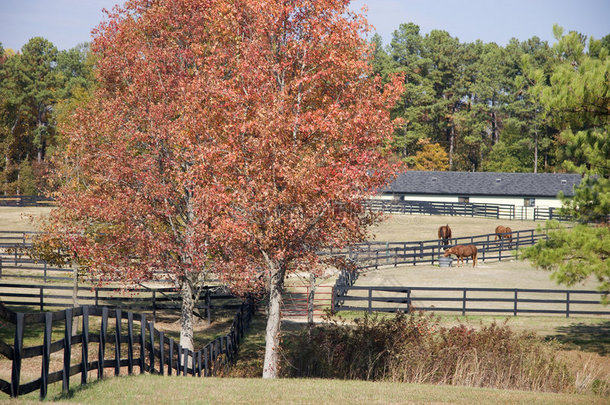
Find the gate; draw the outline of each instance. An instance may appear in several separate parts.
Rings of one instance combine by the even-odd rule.
[[[282,317],[307,317],[308,299],[310,288],[309,286],[292,286],[287,288],[283,298],[282,308],[281,311]],[[331,308],[333,286],[318,286],[316,289],[314,299],[314,316],[322,316],[325,310]]]

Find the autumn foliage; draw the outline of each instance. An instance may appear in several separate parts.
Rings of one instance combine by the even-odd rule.
[[[386,161],[384,149],[393,129],[388,112],[401,90],[399,78],[384,86],[370,74],[371,48],[360,35],[368,29],[365,19],[348,11],[346,0],[305,1],[203,0],[157,1],[133,0],[114,10],[96,32],[92,50],[97,58],[99,88],[93,100],[65,127],[70,143],[59,164],[63,187],[57,195],[58,207],[48,228],[62,235],[77,257],[88,260],[90,273],[104,280],[131,282],[168,278],[183,290],[183,330],[188,330],[196,290],[214,276],[240,293],[264,286],[281,301],[284,277],[288,271],[315,270],[320,258],[315,253],[322,247],[349,243],[364,238],[364,226],[371,221],[361,203],[395,171]]]

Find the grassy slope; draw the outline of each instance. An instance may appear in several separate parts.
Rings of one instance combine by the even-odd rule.
[[[387,382],[347,381],[306,379],[284,379],[274,380],[227,378],[208,378],[204,379],[179,377],[144,376],[110,378],[77,390],[72,397],[63,398],[56,394],[49,399],[69,403],[94,404],[134,404],[138,403],[155,404],[179,403],[222,404],[252,404],[285,403],[316,404],[374,404],[429,403],[467,404],[481,403],[524,404],[604,404],[606,400],[599,397],[583,395],[541,393],[446,386],[418,385]],[[2,401],[2,403],[38,403],[33,392],[26,398],[10,401]]]

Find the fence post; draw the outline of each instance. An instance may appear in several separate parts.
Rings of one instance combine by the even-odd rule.
[[[141,314],[140,319],[140,374],[143,374],[146,369],[145,366],[145,344],[146,322],[146,318],[145,314]]]
[[[197,376],[200,377],[202,376],[202,350],[199,350],[197,353],[197,361],[198,365],[197,370]]]
[[[171,376],[172,374],[173,362],[173,355],[174,343],[173,339],[170,338],[168,344],[169,342],[168,359],[168,376]]]
[[[44,287],[40,287],[40,311],[43,312],[44,310],[44,297],[43,299],[44,291]]]
[[[43,267],[44,265],[43,270],[43,279],[46,284],[47,280],[47,263],[45,260]]]
[[[13,354],[13,358],[11,378],[11,397],[17,397],[19,394],[20,377],[21,367],[21,357],[23,341],[24,321],[24,313],[16,313],[16,322],[14,343]]]
[[[65,317],[65,325],[64,348],[63,364],[62,383],[62,392],[65,393],[69,392],[70,369],[71,357],[71,348],[72,326],[72,310],[73,309],[69,308],[64,311]]]
[[[462,315],[465,316],[466,310],[466,303],[467,289],[465,288],[464,287],[463,292]]]
[[[207,345],[203,348],[203,352],[204,370],[203,375],[207,377],[208,376],[210,375],[210,368],[209,355],[210,349],[209,345]]]
[[[177,344],[176,345],[176,364],[176,368],[175,366],[177,376],[180,376],[181,368],[181,357],[182,349],[179,343]]]
[[[106,335],[108,316],[108,308],[103,306],[102,311],[102,319],[101,323],[99,343],[98,354],[98,379],[103,378],[104,366],[105,351]]]
[[[518,289],[515,289],[514,292],[514,316],[517,316],[517,312],[518,298]]]
[[[375,269],[378,269],[378,262],[379,250],[376,250],[375,253]]]
[[[153,321],[157,320],[156,319],[156,290],[153,290],[152,293],[152,298],[153,316]]]
[[[120,354],[121,336],[121,310],[117,308],[115,311],[115,376],[118,376],[120,373],[120,362],[121,358]]]
[[[164,376],[164,370],[165,364],[164,359],[165,355],[164,346],[164,332],[160,331],[159,334],[159,356],[160,360],[159,373]]]
[[[409,288],[407,291],[407,309],[406,313],[410,313],[411,311],[411,291]]]
[[[570,308],[570,292],[566,292],[566,318],[570,317],[569,316]]]
[[[149,334],[150,343],[149,350],[150,348],[149,359],[150,359],[149,370],[150,373],[153,374],[155,370],[154,367],[155,362],[154,347],[154,322],[148,322]]]
[[[52,313],[48,311],[45,315],[45,321],[44,338],[42,359],[41,380],[40,395],[40,399],[44,399],[47,395],[48,377],[49,373],[50,351],[51,342],[52,324]]]
[[[209,326],[211,323],[211,304],[210,289],[208,288],[206,288],[206,308],[207,320]]]
[[[82,349],[81,380],[81,384],[87,384],[88,368],[88,355],[89,333],[88,327],[89,325],[89,306],[86,305],[82,307]]]
[[[372,288],[369,288],[368,291],[368,313],[371,314],[372,312]]]
[[[128,374],[131,375],[133,374],[133,346],[134,342],[133,335],[133,312],[129,311],[127,315],[128,315]]]
[[[396,247],[395,249],[394,256],[394,267],[397,267],[398,259],[398,249],[400,248]]]

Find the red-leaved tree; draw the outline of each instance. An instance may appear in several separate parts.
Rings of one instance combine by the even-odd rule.
[[[290,272],[320,270],[319,251],[325,247],[348,244],[362,239],[372,218],[364,209],[363,202],[389,179],[394,170],[387,162],[384,150],[393,129],[388,110],[396,101],[402,88],[399,77],[383,88],[378,77],[373,77],[370,62],[373,50],[362,37],[368,28],[365,18],[348,10],[349,0],[269,0],[265,1],[241,1],[238,19],[244,22],[236,33],[241,39],[235,60],[237,74],[232,89],[242,102],[234,112],[234,125],[226,140],[232,161],[223,183],[234,191],[230,207],[232,229],[228,243],[234,251],[233,264],[239,267],[220,275],[232,284],[240,280],[239,268],[250,274],[264,274],[269,296],[265,359],[263,376],[273,378],[277,373],[280,326],[280,312],[285,275]]]
[[[372,218],[362,206],[366,198],[389,179],[394,170],[386,161],[386,146],[393,128],[388,111],[402,91],[399,77],[384,87],[372,74],[369,62],[373,51],[362,36],[368,28],[364,18],[347,10],[350,0],[131,0],[121,9],[116,9],[96,33],[92,48],[96,56],[99,88],[93,101],[64,130],[70,142],[67,151],[57,161],[63,184],[48,228],[61,235],[90,273],[102,279],[138,282],[167,277],[183,291],[181,345],[192,348],[192,317],[197,291],[213,275],[240,293],[267,286],[269,299],[264,378],[277,376],[281,302],[286,274],[296,271],[315,271],[320,268],[319,249],[361,241]]]

